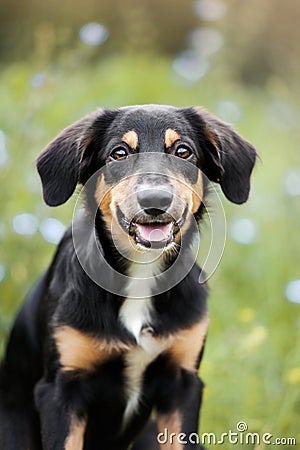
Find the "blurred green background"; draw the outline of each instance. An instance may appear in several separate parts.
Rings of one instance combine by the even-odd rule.
[[[61,207],[52,209],[43,205],[40,186],[34,165],[35,156],[63,127],[98,106],[111,107],[141,103],[160,103],[178,105],[202,105],[236,127],[258,150],[261,158],[253,174],[251,199],[245,206],[235,206],[224,200],[228,229],[226,248],[220,266],[210,281],[210,332],[201,374],[206,384],[201,431],[220,434],[229,430],[236,431],[236,422],[243,420],[248,424],[248,431],[261,433],[270,432],[275,437],[296,437],[297,445],[280,444],[276,448],[300,448],[300,135],[298,124],[300,112],[300,3],[294,0],[253,0],[249,2],[238,0],[100,0],[72,1],[2,0],[0,10],[0,205],[0,327],[1,353],[14,316],[25,294],[50,261],[64,226],[70,222],[76,197]],[[237,448],[265,449],[268,445],[237,445]],[[230,448],[225,444],[208,448]]]

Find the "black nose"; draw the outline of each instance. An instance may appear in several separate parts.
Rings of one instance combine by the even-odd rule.
[[[162,214],[167,211],[168,208],[171,204],[173,197],[172,192],[166,189],[156,189],[153,188],[149,189],[145,189],[138,191],[137,196],[138,201],[141,208],[148,214],[155,216]]]

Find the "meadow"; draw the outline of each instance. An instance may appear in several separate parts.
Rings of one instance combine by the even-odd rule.
[[[156,103],[179,105],[202,105],[225,120],[233,123],[242,135],[255,145],[260,156],[252,178],[252,190],[250,200],[243,206],[232,205],[222,197],[226,215],[227,239],[224,253],[219,266],[210,280],[210,330],[200,374],[206,385],[200,432],[213,432],[219,435],[230,430],[237,431],[236,424],[244,420],[250,432],[271,433],[274,438],[296,438],[297,445],[279,444],[275,448],[300,449],[300,289],[300,226],[300,151],[298,123],[300,108],[294,95],[279,79],[273,78],[265,89],[246,87],[231,81],[230,74],[215,70],[197,82],[181,78],[170,59],[153,55],[129,55],[107,57],[100,61],[87,64],[82,53],[76,52],[67,59],[45,66],[33,60],[12,63],[3,68],[0,75],[0,290],[0,330],[1,354],[13,318],[27,291],[49,263],[55,250],[55,245],[65,226],[71,221],[76,195],[65,205],[55,208],[46,207],[42,200],[40,183],[34,165],[35,158],[44,146],[64,127],[97,107],[117,107],[129,104]],[[209,448],[239,448],[266,449],[269,445],[261,443],[245,445],[210,445]]]

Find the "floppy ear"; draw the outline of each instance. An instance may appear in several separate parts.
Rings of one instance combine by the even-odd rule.
[[[78,182],[80,163],[84,152],[92,137],[92,125],[103,113],[101,109],[84,117],[65,129],[51,142],[47,146],[38,157],[36,162],[38,172],[41,178],[43,189],[43,196],[46,203],[51,206],[56,206],[66,202],[73,193]]]
[[[196,133],[200,140],[199,144],[204,153],[205,160],[202,169],[208,178],[219,183],[226,197],[231,201],[237,204],[244,203],[248,199],[250,188],[250,178],[256,159],[257,154],[255,148],[235,131],[233,127],[219,119],[202,108],[195,107],[188,110],[188,117]]]

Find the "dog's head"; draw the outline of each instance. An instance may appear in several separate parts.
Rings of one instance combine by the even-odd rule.
[[[99,110],[85,117],[66,129],[46,147],[37,159],[37,167],[42,181],[44,198],[47,205],[55,206],[64,203],[73,193],[77,184],[88,184],[88,180],[97,173],[96,180],[93,184],[93,195],[106,226],[118,241],[122,241],[124,246],[129,242],[138,249],[143,250],[160,247],[171,248],[180,240],[180,236],[189,229],[192,217],[196,217],[201,207],[205,189],[205,178],[219,183],[226,197],[231,201],[238,204],[245,202],[248,198],[250,187],[250,177],[256,158],[256,152],[253,146],[242,138],[232,127],[201,108],[177,108],[169,106],[148,105],[121,108],[117,110]]]

